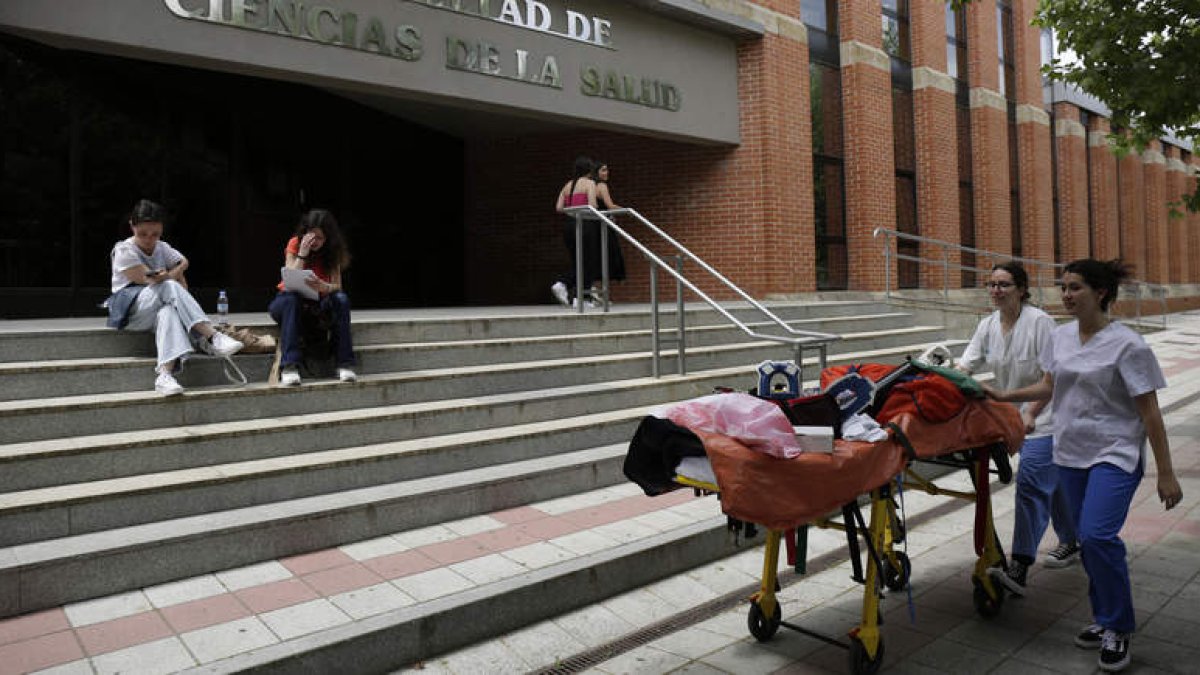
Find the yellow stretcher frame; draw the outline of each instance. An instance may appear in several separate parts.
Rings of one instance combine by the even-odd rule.
[[[880,669],[884,653],[883,639],[879,626],[881,622],[880,602],[883,586],[895,592],[906,588],[911,574],[911,564],[906,554],[894,546],[905,538],[892,496],[894,489],[918,489],[932,495],[973,501],[982,512],[983,529],[972,574],[974,606],[980,615],[989,618],[998,614],[1004,602],[1004,591],[990,578],[989,569],[1007,564],[995,530],[989,490],[984,501],[978,487],[971,492],[943,488],[916,471],[911,460],[903,471],[903,486],[898,477],[869,492],[870,518],[864,532],[867,549],[861,622],[848,632],[848,644],[783,621],[780,605],[776,596],[780,550],[785,530],[768,529],[764,546],[763,570],[759,590],[751,595],[747,621],[750,633],[760,642],[770,640],[781,625],[848,650],[850,672],[856,675],[871,675]],[[995,455],[989,447],[956,452],[960,459],[945,458],[921,459],[916,461],[968,469],[974,486],[990,482],[989,460]],[[720,493],[716,484],[677,475],[674,480],[678,484],[711,493]],[[804,526],[846,530],[846,524],[824,516]],[[1011,475],[1000,470],[1003,482],[1007,482]]]

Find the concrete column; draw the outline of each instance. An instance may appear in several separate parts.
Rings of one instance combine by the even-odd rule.
[[[1007,101],[999,89],[997,23],[995,3],[970,3],[966,5],[968,39],[971,125],[975,232],[975,247],[1002,255],[1010,255],[1012,250],[1009,164],[1008,157]],[[978,260],[985,266],[990,266],[986,260]]]
[[[1087,131],[1088,161],[1090,165],[1089,202],[1092,226],[1092,241],[1093,255],[1103,261],[1121,256],[1120,225],[1118,202],[1118,186],[1116,162],[1108,137],[1111,129],[1108,119],[1093,114],[1090,118]]]
[[[882,290],[888,273],[895,287],[896,269],[894,262],[888,270],[881,257],[881,244],[871,235],[875,227],[894,228],[896,221],[893,134],[889,56],[882,50],[881,9],[878,0],[838,0],[845,150],[844,171],[846,191],[845,201],[850,288],[856,290]]]
[[[1013,15],[1016,68],[1016,128],[1018,152],[1018,188],[1020,196],[1020,226],[1022,256],[1050,263],[1054,262],[1053,187],[1045,178],[1052,170],[1050,118],[1043,104],[1042,78],[1040,70],[1040,30],[1030,24],[1037,5],[1037,0],[1013,0]]]
[[[1145,180],[1144,163],[1140,155],[1130,152],[1118,161],[1119,203],[1119,224],[1122,245],[1121,258],[1135,267],[1135,277],[1143,280],[1147,278],[1145,211]]]
[[[1165,159],[1160,141],[1152,141],[1142,154],[1145,166],[1144,203],[1146,239],[1146,266],[1141,279],[1154,283],[1167,283],[1169,276],[1169,261],[1167,229],[1167,199],[1165,183]]]
[[[1181,151],[1177,146],[1167,145],[1164,153],[1166,160],[1166,182],[1167,200],[1170,205],[1167,224],[1169,257],[1168,264],[1168,278],[1171,284],[1186,283],[1189,266],[1187,244],[1187,225],[1186,210],[1181,201],[1185,179],[1185,167],[1181,159]]]
[[[1089,257],[1089,235],[1086,148],[1086,130],[1080,121],[1080,111],[1077,106],[1067,103],[1055,103],[1054,108],[1054,129],[1057,163],[1055,170],[1058,204],[1059,244],[1060,257],[1063,262]]]
[[[955,98],[955,80],[947,73],[945,5],[933,2],[911,2],[911,16],[915,152],[916,156],[917,216],[923,236],[956,244],[960,243],[958,192],[959,171],[958,167]],[[946,285],[953,289],[961,286],[961,274],[953,266],[949,270],[932,264],[921,265],[921,287],[939,289]],[[926,249],[922,251],[925,257],[945,258],[950,265],[957,265],[961,259],[960,251]]]

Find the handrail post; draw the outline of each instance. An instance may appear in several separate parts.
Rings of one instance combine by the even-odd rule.
[[[949,259],[950,255],[950,251],[948,247],[943,246],[943,294],[944,302],[948,305],[950,300],[949,291],[949,270],[950,264]]]
[[[658,282],[658,273],[657,266],[651,262],[650,267],[650,286],[652,330],[651,340],[652,344],[652,376],[656,378],[660,377],[660,328]]]
[[[891,244],[891,237],[890,233],[885,232],[884,242],[885,272],[885,297],[891,298]]]
[[[605,314],[609,311],[609,276],[610,272],[609,267],[608,242],[608,225],[602,221],[599,224],[601,265],[602,278],[601,283],[602,305],[602,310]]]
[[[583,225],[583,216],[582,212],[576,212],[575,217],[575,254],[576,266],[575,300],[577,313],[581,314],[584,312],[583,285],[584,268]]]
[[[677,280],[677,297],[676,301],[677,321],[677,349],[678,375],[687,375],[685,349],[686,351],[685,330],[684,297],[683,284]],[[675,262],[676,269],[682,279],[683,265],[683,259],[682,255],[675,255]]]

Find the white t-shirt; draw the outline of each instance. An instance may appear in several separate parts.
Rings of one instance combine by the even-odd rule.
[[[1132,473],[1143,459],[1147,432],[1134,404],[1134,397],[1166,387],[1166,382],[1156,357],[1140,335],[1119,322],[1114,321],[1094,335],[1085,345],[1080,343],[1078,321],[1058,327],[1053,331],[1049,347],[1041,355],[1041,367],[1054,377],[1054,391],[1051,403],[1055,418],[1055,443],[1053,455],[1055,464],[1082,469],[1106,462]]]
[[[158,241],[152,254],[147,255],[139,248],[132,237],[115,243],[111,253],[112,265],[111,293],[115,293],[131,283],[123,272],[140,264],[146,265],[149,270],[163,269],[170,270],[182,262],[184,256],[164,241]]]
[[[1051,333],[1058,324],[1041,309],[1023,304],[1021,313],[1008,335],[1004,336],[999,309],[981,320],[959,363],[972,372],[992,372],[995,376],[995,387],[1006,391],[1035,384],[1043,378],[1043,371],[1038,359],[1049,343]],[[1035,430],[1028,437],[1049,436],[1053,430],[1053,418],[1051,406],[1046,406],[1035,422]],[[1033,405],[1025,402],[1022,409]]]

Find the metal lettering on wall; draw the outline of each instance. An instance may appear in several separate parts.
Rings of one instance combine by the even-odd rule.
[[[555,21],[555,15],[546,4],[537,0],[441,0],[407,0],[417,4],[507,24],[598,46],[612,49],[611,21],[598,16],[590,16],[568,9],[564,10],[559,21]],[[556,30],[555,26],[561,26],[562,30]]]
[[[388,28],[377,16],[360,17],[357,13],[322,4],[309,5],[288,0],[164,0],[166,7],[174,14],[183,18],[212,22],[353,49],[382,54],[410,61],[419,60],[423,53],[422,35],[417,27],[405,24]]]
[[[424,41],[420,28],[411,24],[388,25],[377,16],[366,16],[328,4],[308,4],[291,0],[163,0],[168,10],[180,18],[209,22],[383,55],[408,61],[418,61],[424,56]],[[408,0],[421,5],[476,16],[611,49],[611,25],[607,20],[566,10],[564,16],[565,32],[556,32],[549,7],[535,0]],[[487,41],[448,35],[446,39],[445,68],[562,90],[564,86],[557,56],[550,54],[536,54],[526,49],[514,49],[503,55],[499,47]],[[682,108],[679,89],[666,81],[587,64],[580,69],[579,90],[583,96],[602,98],[676,112]]]

